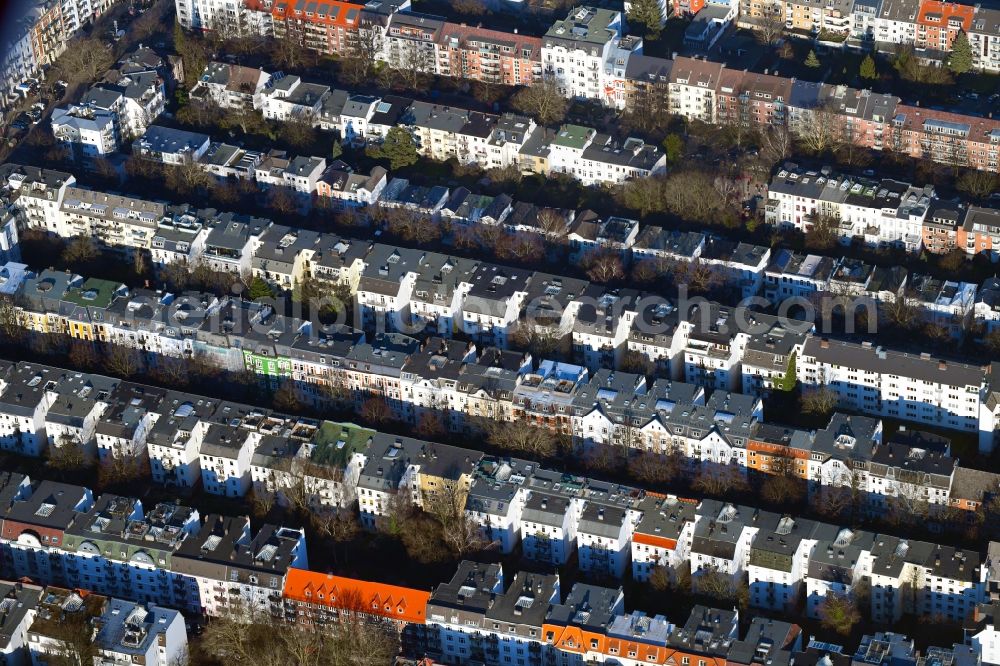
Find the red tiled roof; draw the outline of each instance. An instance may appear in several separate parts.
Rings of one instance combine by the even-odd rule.
[[[293,568],[288,571],[283,594],[285,598],[308,603],[324,605],[335,608],[377,615],[397,621],[421,624],[425,622],[426,604],[431,594],[419,590]]]

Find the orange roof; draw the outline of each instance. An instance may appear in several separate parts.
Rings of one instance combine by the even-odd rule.
[[[633,542],[639,544],[652,546],[662,548],[669,550],[674,550],[677,544],[676,540],[651,534],[647,534],[636,532],[633,535]]]
[[[425,620],[425,610],[431,593],[409,588],[343,577],[300,569],[290,568],[286,577],[283,596],[288,599],[382,616],[396,621],[423,624]]]
[[[289,18],[303,20],[308,23],[353,28],[357,26],[360,19],[360,15],[363,5],[335,0],[320,0],[304,4],[302,11],[296,11],[293,0],[278,0],[273,7],[272,16],[276,19],[282,20]],[[306,13],[305,9],[309,9],[309,14]]]
[[[947,3],[936,0],[924,0],[921,4],[916,23],[928,26],[948,28],[949,19],[956,18],[962,21],[962,29],[968,31],[975,11],[973,6],[954,3]],[[928,14],[939,17],[936,21],[928,18]]]

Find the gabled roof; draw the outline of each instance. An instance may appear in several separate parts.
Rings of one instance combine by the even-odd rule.
[[[368,614],[378,615],[396,621],[424,624],[426,607],[431,594],[420,590],[294,568],[290,568],[286,574],[283,596],[289,599],[351,611],[362,611]]]

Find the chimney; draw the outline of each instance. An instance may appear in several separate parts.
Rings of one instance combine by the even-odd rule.
[[[829,343],[828,339],[825,339],[825,338],[820,340],[820,348],[824,349],[828,349],[829,347]]]
[[[938,366],[940,371],[941,370],[945,370],[947,368],[947,364],[944,360],[940,360]]]

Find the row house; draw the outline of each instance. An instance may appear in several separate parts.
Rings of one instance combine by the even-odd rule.
[[[723,72],[719,82],[717,98],[717,117],[720,124],[753,127],[785,126],[786,122],[786,106],[790,100],[792,83],[790,79],[773,75],[727,70]]]
[[[639,582],[648,582],[655,572],[662,570],[670,580],[674,581],[682,567],[689,561],[696,518],[697,503],[673,496],[660,496],[649,493],[639,502],[637,509],[642,513],[632,535],[631,548],[632,576]]]
[[[226,181],[235,180],[249,180],[254,177],[256,168],[265,157],[263,153],[253,150],[248,150],[239,146],[213,141],[199,163],[200,167],[218,179]]]
[[[781,321],[762,316],[755,316],[744,350],[740,371],[742,376],[741,393],[754,396],[762,396],[782,387],[790,380],[789,373],[793,359],[801,354],[807,335],[807,331],[788,326]]]
[[[70,186],[66,190],[53,225],[47,229],[62,237],[90,237],[112,250],[129,256],[137,250],[151,250],[154,235],[161,220],[168,216],[165,204],[139,199],[135,197],[110,194]]]
[[[586,504],[584,498],[586,479],[554,471],[538,469],[526,482],[526,496],[518,526],[524,556],[529,559],[559,566],[565,565],[576,548],[581,512]]]
[[[142,136],[136,139],[132,144],[132,154],[142,159],[178,166],[198,162],[207,151],[211,140],[208,135],[155,125],[150,125]]]
[[[674,63],[670,73],[669,98],[670,110],[672,114],[679,115],[689,120],[697,120],[710,125],[718,122],[718,109],[720,105],[717,99],[717,95],[723,70],[723,64],[694,58],[679,57],[674,59]]]
[[[453,157],[463,164],[484,164],[487,160],[487,143],[492,134],[497,117],[477,112],[420,102],[414,102],[407,111],[404,121],[413,133],[419,152],[423,155],[439,161],[445,161]]]
[[[271,225],[256,239],[252,249],[253,255],[251,262],[252,274],[279,288],[283,292],[290,292],[296,285],[301,285],[308,274],[308,264],[322,238],[318,232],[297,229],[281,225]]]
[[[974,67],[986,71],[994,72],[1000,69],[1000,45],[997,41],[997,35],[1000,35],[1000,13],[996,9],[984,7],[977,7],[967,30],[967,36],[972,50]]]
[[[920,10],[920,0],[882,0],[880,11],[874,22],[874,42],[883,42],[893,44],[912,44],[916,41],[917,17]]]
[[[872,552],[876,535],[866,531],[846,528],[833,529],[833,534],[818,534],[817,542],[810,553],[805,576],[806,612],[807,617],[816,618],[820,617],[822,604],[828,596],[849,597],[856,589],[860,589],[866,580],[870,580],[872,565]]]
[[[362,8],[356,5],[338,0],[324,0],[315,5],[287,0],[280,0],[271,4],[269,17],[274,36],[279,39],[290,39],[308,48],[323,54],[345,56],[351,55],[359,40],[358,31],[361,20]]]
[[[291,568],[307,568],[308,564],[303,530],[264,524],[255,532],[251,529],[249,518],[209,515],[196,533],[185,539],[173,556],[171,570],[193,580],[197,586],[200,600],[200,612],[212,615],[223,614],[228,609],[249,609],[257,611],[271,611],[281,608],[285,577]]]
[[[968,33],[973,19],[976,13],[976,8],[972,6],[934,0],[922,0],[916,20],[916,32],[914,44],[915,49],[925,49],[945,53],[949,52],[955,39],[959,33]]]
[[[613,369],[620,366],[626,350],[626,342],[636,315],[634,304],[639,297],[632,289],[600,289],[595,285],[582,297],[583,302],[576,313],[571,335],[573,358],[588,368],[606,368]]]
[[[287,75],[276,81],[272,79],[261,93],[261,110],[264,118],[278,121],[301,120],[314,124],[318,123],[321,105],[325,96],[330,93],[330,88],[324,85],[305,82],[296,75]]]
[[[1000,260],[1000,213],[997,209],[970,205],[966,211],[961,225],[957,230],[955,245],[970,255],[984,254],[994,262]]]
[[[609,77],[604,71],[609,58],[623,37],[623,22],[621,12],[582,6],[571,10],[566,18],[555,22],[542,38],[541,55],[542,77],[555,81],[561,95],[571,98],[604,100],[607,94],[606,85]]]
[[[926,615],[961,623],[972,614],[982,595],[979,558],[977,553],[946,546],[882,535],[878,535],[871,550],[871,614],[878,622],[897,622],[905,615]]]
[[[28,641],[24,651],[30,654],[31,663],[46,663],[50,660],[74,658],[77,648],[67,640],[67,629],[89,632],[96,658],[111,663],[130,663],[136,661],[153,666],[166,666],[187,654],[187,636],[184,617],[179,611],[152,604],[141,604],[120,598],[113,598],[83,590],[73,590],[47,586],[33,605],[30,612],[31,620],[25,635]]]
[[[14,164],[0,165],[0,181],[7,196],[13,203],[18,213],[18,217],[22,218],[25,224],[39,226],[54,232],[59,207],[65,194],[66,189],[75,184],[76,180],[71,173]]]
[[[587,378],[587,370],[580,366],[546,360],[542,360],[536,370],[523,374],[513,394],[512,416],[516,419],[527,419],[536,424],[561,432],[568,433],[572,431],[573,400],[575,395]]]
[[[88,489],[44,480],[28,493],[23,492],[21,485],[15,485],[18,495],[3,507],[2,540],[0,546],[5,568],[16,578],[27,577],[52,583],[61,583],[67,580],[66,559],[63,551],[64,537],[78,512],[88,510],[93,504],[92,492]]]
[[[221,108],[235,110],[260,109],[263,103],[263,94],[270,85],[272,76],[262,69],[215,61],[211,61],[207,66],[190,92],[190,96],[195,99],[201,99]]]
[[[45,481],[31,486],[22,477],[5,479],[2,524],[0,528],[4,565],[11,574],[82,591],[74,604],[64,604],[68,593],[46,592],[25,635],[12,631],[4,649],[16,653],[25,641],[41,654],[57,654],[66,647],[60,643],[62,634],[50,631],[51,622],[74,623],[72,614],[82,609],[93,615],[94,643],[104,659],[132,661],[139,657],[146,663],[168,665],[178,657],[185,624],[178,610],[164,611],[163,606],[191,612],[216,614],[233,605],[272,610],[281,608],[285,577],[291,567],[307,567],[303,532],[269,525],[251,531],[248,519],[211,516],[202,524],[195,510],[176,504],[159,504],[147,513],[138,499],[103,494],[95,503],[88,489]],[[32,600],[18,589],[7,589],[7,598]],[[99,606],[110,596],[113,609],[102,616]],[[5,627],[15,629],[13,614],[5,617]],[[25,605],[29,616],[33,607]]]
[[[828,565],[806,576],[805,552],[821,538],[840,542],[847,538],[828,527],[816,533],[810,523],[716,502],[693,505],[615,485],[541,469],[526,461],[485,458],[468,450],[356,429],[346,424],[317,424],[225,402],[198,400],[196,396],[165,396],[159,411],[175,415],[158,419],[149,438],[151,447],[159,431],[204,433],[196,449],[206,476],[220,459],[228,476],[240,460],[212,430],[221,430],[229,442],[251,437],[255,443],[250,465],[255,490],[278,494],[294,485],[295,476],[303,477],[313,506],[339,506],[357,495],[367,525],[392,518],[395,497],[422,506],[437,493],[456,491],[469,517],[483,527],[484,535],[509,551],[520,541],[531,558],[559,564],[577,550],[583,568],[619,577],[630,564],[646,578],[663,566],[669,576],[687,560],[700,578],[714,572],[731,577],[735,585],[747,571],[755,606],[776,609],[792,599],[804,578],[812,596],[849,593],[842,572],[832,579]],[[809,460],[802,476],[828,485],[850,472],[858,475],[857,485],[871,495],[940,504],[946,502],[955,465],[938,439],[916,432],[881,445],[880,424],[872,419],[839,415],[809,439],[764,434],[753,420],[759,417],[759,401],[715,393],[703,407],[690,386],[667,392],[654,384],[652,397],[668,421],[666,431],[687,438],[682,455],[720,466],[732,464],[767,471],[737,447],[756,456],[780,454],[780,448],[807,451]],[[151,563],[174,561],[177,553],[163,552],[188,541],[199,526],[189,512],[158,506],[147,520],[138,502],[108,495],[96,502],[70,494],[69,520],[58,537],[63,549],[75,548],[76,559],[61,554],[55,559],[20,553],[24,567],[42,567],[74,585],[78,574],[93,587],[107,585],[111,591],[131,590],[144,601],[207,606],[205,595],[217,590],[187,579],[168,585],[150,572]],[[709,414],[719,433],[728,433],[733,449],[708,455],[694,446],[694,429],[706,429],[697,414]],[[960,592],[968,609],[980,596],[978,563],[961,553],[958,571],[973,570]],[[97,538],[124,543],[119,563],[94,569],[86,557],[120,547],[84,544]],[[137,553],[127,542],[156,527],[167,528],[160,551]],[[638,378],[616,384],[608,374],[593,383],[599,394],[614,385],[635,396]],[[272,602],[268,592],[233,587],[233,592],[254,603]],[[629,413],[630,405],[605,394],[600,399],[610,412]],[[935,597],[913,612],[931,615],[949,599]],[[14,478],[9,485],[14,507],[24,494],[25,484]],[[220,519],[217,535],[242,533],[239,524]],[[55,488],[35,492],[53,496],[54,514],[66,491]],[[939,574],[943,588],[955,589],[958,577]],[[107,566],[122,567],[113,578],[100,579]],[[780,442],[766,449],[752,446],[750,440]],[[326,478],[326,485],[308,481],[309,476]],[[188,426],[175,421],[185,415]],[[75,532],[77,520],[87,521]],[[85,511],[86,518],[71,517]]]
[[[758,514],[757,519],[761,526],[751,545],[746,569],[751,606],[776,611],[789,611],[795,608],[799,602],[808,570],[810,555],[821,539],[834,530],[833,526],[802,519],[772,514]]]
[[[839,404],[861,412],[932,425],[942,428],[970,432],[979,431],[980,393],[985,377],[984,367],[934,357],[927,353],[915,355],[874,346],[869,343],[855,343],[811,337],[806,341],[799,363],[798,378],[803,385],[815,387],[824,386],[836,394]]]
[[[537,466],[533,462],[513,458],[485,456],[480,459],[478,467],[473,474],[466,501],[465,514],[479,526],[481,536],[489,543],[494,544],[501,553],[509,554],[521,540],[520,523],[528,492],[526,485]]]
[[[823,219],[832,220],[837,234],[845,244],[857,238],[872,246],[900,246],[910,252],[918,252],[922,247],[925,221],[935,192],[930,185],[921,188],[889,179],[877,181],[834,174],[825,168],[820,172],[781,168],[769,184],[765,217],[769,223],[779,227],[792,227],[806,232]]]
[[[305,631],[335,624],[346,618],[360,618],[365,621],[383,623],[401,633],[401,649],[407,655],[421,650],[425,642],[423,636],[429,592],[388,584],[338,576],[292,567],[286,575],[282,596],[285,619],[301,625]]]
[[[648,388],[644,377],[629,373],[600,370],[579,390],[574,402],[573,436],[584,447],[599,444],[660,451],[656,426],[669,425],[671,413],[676,409],[683,411],[705,403],[704,390],[694,385],[658,379]]]
[[[746,570],[749,560],[751,544],[760,528],[760,514],[752,508],[707,500],[701,502],[697,509],[690,554],[692,581],[692,588],[698,591],[700,582],[710,576],[717,576],[731,586],[735,586]]]
[[[454,23],[445,22],[439,34],[436,67],[437,74],[456,78],[511,86],[530,85],[541,80],[541,54],[542,42],[540,38]]]
[[[44,589],[32,583],[0,581],[0,600],[9,601],[8,608],[2,623],[4,637],[0,646],[0,653],[8,664],[24,663],[28,655],[28,629],[33,623]]]
[[[325,198],[336,202],[336,206],[343,208],[362,208],[373,205],[379,198],[388,181],[388,172],[382,167],[376,166],[367,174],[355,172],[338,161],[328,166],[316,183],[316,192],[318,197]]]
[[[674,113],[709,123],[754,122],[759,126],[786,125],[798,135],[822,125],[824,132],[863,148],[894,151],[947,163],[996,171],[995,120],[907,107],[894,97],[868,91],[731,70],[720,64],[690,58],[646,59],[639,38],[623,35],[621,13],[580,6],[554,23],[540,40],[488,29],[455,24],[438,17],[410,12],[408,3],[392,3],[362,9],[331,0],[312,6],[279,2],[270,7],[231,7],[226,16],[216,7],[196,8],[213,19],[192,19],[188,0],[177,2],[180,24],[208,28],[205,21],[239,25],[236,31],[289,36],[318,51],[348,57],[358,45],[371,41],[377,58],[391,67],[517,86],[551,77],[565,96],[599,100],[620,109],[662,83]],[[835,3],[804,0],[772,8],[756,2],[740,8],[750,26],[774,9],[789,30],[849,36],[864,41],[913,45],[924,59],[939,60],[947,54],[958,32],[968,35],[976,65],[988,70],[997,69],[995,11],[928,0],[843,0]],[[333,110],[348,109],[347,94],[318,91],[311,91],[308,105],[321,114],[329,100]],[[712,35],[720,32],[711,27],[726,21],[737,4],[709,5],[700,21]],[[370,110],[374,98],[361,105]]]
[[[982,335],[988,335],[1000,328],[1000,278],[987,278],[977,290],[975,303],[972,311],[973,330]]]
[[[404,11],[393,13],[389,18],[383,34],[380,57],[389,67],[399,70],[410,70],[430,74],[436,73],[438,66],[438,51],[442,42],[442,34],[446,24],[444,19],[430,15]]]
[[[500,225],[512,210],[513,201],[507,194],[501,194],[495,197],[486,195],[474,194],[464,187],[459,187],[454,190],[445,205],[441,210],[442,218],[450,220],[454,223],[466,224]]]
[[[776,306],[789,299],[795,299],[800,301],[809,300],[812,296],[830,288],[831,278],[836,274],[837,264],[832,257],[800,253],[785,249],[780,249],[773,254],[770,262],[764,273],[764,283],[763,296]]]
[[[198,511],[191,508],[173,504],[158,504],[146,514],[140,500],[104,494],[87,510],[79,514],[67,530],[64,539],[66,583],[73,587],[147,603],[161,604],[193,611],[199,608],[197,589],[190,580],[171,571],[172,558],[182,542],[197,532],[200,526]]]
[[[886,127],[886,149],[916,158],[928,159],[936,162],[996,172],[1000,150],[1000,121],[899,104],[895,109],[892,120]]]
[[[977,285],[970,283],[936,279],[929,275],[916,273],[909,276],[905,296],[908,301],[916,305],[921,316],[927,322],[944,330],[953,338],[961,338],[971,321],[977,292]]]

